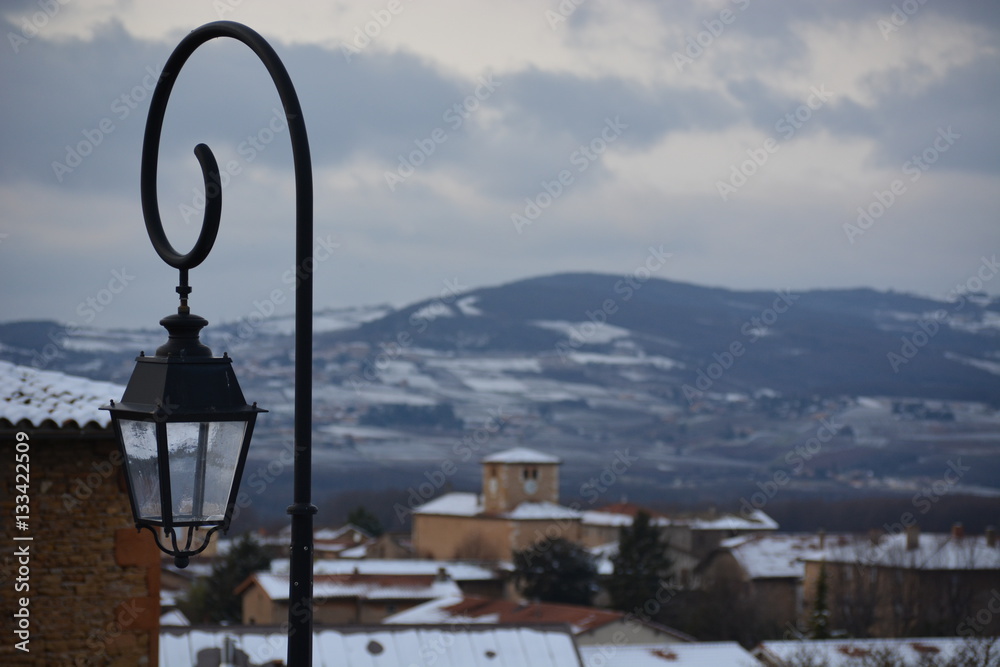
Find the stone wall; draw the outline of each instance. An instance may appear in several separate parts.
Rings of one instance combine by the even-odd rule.
[[[22,491],[16,473],[18,430],[0,430],[0,654],[0,664],[42,667],[74,665],[116,666],[157,665],[160,555],[148,530],[138,534],[134,528],[117,449],[110,430],[81,431],[77,429],[25,428],[29,466],[28,494],[30,510],[26,530],[18,530],[15,520]],[[14,616],[27,609],[28,653],[15,648],[22,638],[15,633],[25,621]]]

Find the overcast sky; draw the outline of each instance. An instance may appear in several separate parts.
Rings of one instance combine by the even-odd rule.
[[[176,308],[176,272],[158,260],[144,231],[138,185],[141,142],[152,86],[166,58],[187,31],[220,18],[248,24],[270,41],[288,68],[303,107],[313,157],[316,235],[323,260],[316,268],[316,305],[402,304],[448,292],[565,271],[593,271],[625,276],[652,265],[659,278],[740,289],[871,287],[945,297],[961,284],[1000,294],[1000,277],[983,268],[1000,247],[1000,4],[977,1],[574,0],[302,2],[239,1],[36,0],[2,3],[3,37],[0,52],[0,321],[45,318],[83,325],[149,327]],[[278,312],[291,313],[294,190],[288,134],[272,82],[253,53],[235,40],[217,40],[200,48],[183,69],[170,101],[160,154],[158,187],[163,220],[174,246],[186,250],[199,232],[201,175],[192,147],[207,142],[227,171],[221,232],[212,255],[191,274],[193,311],[213,321],[243,319],[274,298]]]

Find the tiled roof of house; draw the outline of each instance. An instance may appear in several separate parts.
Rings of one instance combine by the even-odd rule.
[[[453,623],[458,624],[515,624],[519,625],[540,624],[567,624],[575,634],[589,632],[615,622],[624,622],[626,615],[622,612],[585,606],[549,603],[528,603],[502,599],[455,596],[431,601],[387,617],[383,622],[389,624]],[[686,635],[662,626],[656,626],[665,633],[683,641],[691,640]]]
[[[113,383],[97,381],[53,371],[41,370],[0,361],[0,426],[14,427],[95,428],[107,428],[111,422],[109,412],[99,410],[100,406],[108,403],[110,399],[119,400],[125,388]]]

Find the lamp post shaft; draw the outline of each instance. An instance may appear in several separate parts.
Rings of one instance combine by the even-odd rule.
[[[159,256],[168,264],[181,272],[181,285],[178,290],[184,300],[187,295],[187,272],[206,258],[215,240],[221,215],[221,186],[217,163],[210,149],[201,143],[194,150],[202,169],[206,195],[206,204],[201,233],[193,248],[186,254],[177,253],[166,237],[159,214],[156,189],[157,161],[160,136],[168,98],[180,69],[192,53],[205,42],[218,37],[233,38],[247,45],[259,58],[270,74],[283,105],[292,146],[296,191],[296,256],[294,424],[294,502],[288,509],[291,519],[288,643],[288,667],[308,667],[312,664],[313,590],[313,516],[318,509],[311,502],[312,472],[312,324],[313,302],[313,194],[310,151],[299,101],[287,71],[274,50],[257,32],[239,23],[219,21],[201,26],[184,37],[167,60],[151,99],[143,145],[140,181],[143,214],[151,241]]]

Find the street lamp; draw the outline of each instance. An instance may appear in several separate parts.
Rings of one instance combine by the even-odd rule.
[[[159,548],[174,557],[178,567],[186,567],[190,557],[207,548],[212,532],[228,530],[256,417],[262,409],[246,404],[228,356],[217,357],[199,340],[198,332],[208,321],[186,311],[160,320],[169,333],[169,342],[157,349],[155,357],[140,355],[121,401],[104,407],[109,411],[124,462],[127,486],[136,526],[152,530]],[[194,540],[196,529],[208,527],[199,545]],[[168,543],[161,542],[160,530]]]
[[[200,26],[183,38],[166,62],[152,95],[143,142],[140,178],[142,209],[147,232],[159,257],[179,272],[179,312],[161,320],[170,337],[153,357],[140,356],[121,402],[107,405],[124,459],[132,509],[137,527],[162,528],[169,544],[156,543],[183,567],[189,557],[205,549],[213,532],[228,528],[255,420],[261,409],[245,403],[228,356],[214,357],[197,335],[208,322],[190,313],[188,273],[208,256],[216,238],[222,211],[221,182],[217,161],[208,146],[199,144],[194,151],[201,167],[207,197],[200,236],[187,254],[178,253],[167,240],[159,213],[156,184],[159,143],[168,98],[182,66],[197,48],[211,39],[228,36],[245,44],[258,56],[273,80],[284,109],[291,142],[296,188],[296,258],[293,504],[286,510],[291,516],[288,645],[288,665],[295,667],[312,665],[313,517],[318,509],[311,503],[313,231],[313,196],[310,153],[301,107],[287,71],[271,46],[256,31],[235,22],[219,21]],[[200,545],[195,544],[193,536],[199,527],[209,528]]]

